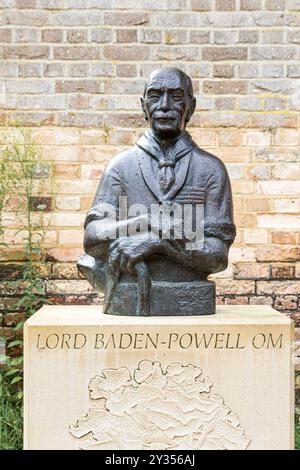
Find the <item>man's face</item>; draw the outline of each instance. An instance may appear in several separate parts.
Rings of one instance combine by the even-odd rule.
[[[174,136],[178,135],[185,127],[186,123],[190,116],[190,109],[192,101],[188,95],[187,90],[185,90],[184,81],[175,71],[165,71],[163,70],[156,73],[150,78],[144,99],[141,100],[143,109],[152,129],[158,134],[163,137]]]

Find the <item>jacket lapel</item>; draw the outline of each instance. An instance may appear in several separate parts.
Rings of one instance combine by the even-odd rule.
[[[159,201],[163,201],[165,196],[161,191],[158,184],[157,180],[153,172],[152,166],[151,164],[151,160],[147,154],[147,153],[140,148],[138,150],[138,158],[141,171],[145,182],[148,187],[151,191],[156,197]]]
[[[165,198],[168,199],[172,199],[179,191],[182,187],[185,182],[187,175],[191,156],[191,152],[189,149],[189,152],[181,158],[178,164],[178,169],[176,173],[176,178],[175,182],[168,193],[166,194]]]
[[[140,150],[138,153],[139,162],[142,174],[146,184],[159,201],[164,201],[172,199],[176,195],[183,185],[186,179],[191,156],[191,152],[195,144],[187,132],[184,132],[180,138],[176,141],[172,150],[173,156],[177,162],[175,169],[176,180],[169,192],[165,194],[161,191],[156,177],[153,172],[150,156],[158,161],[161,159],[162,154],[162,150],[159,145],[153,137],[151,131],[146,131],[136,143]]]

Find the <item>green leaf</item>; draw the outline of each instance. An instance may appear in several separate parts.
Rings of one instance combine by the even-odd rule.
[[[23,357],[21,357],[23,356],[11,359],[11,365],[14,366],[19,365],[23,363]]]
[[[7,345],[7,348],[10,348],[24,344],[23,343],[23,341],[21,340],[15,340],[11,342]]]
[[[6,373],[5,371],[5,376],[7,377],[13,375],[17,373],[20,373],[20,369],[15,368],[13,369],[9,369]]]
[[[24,326],[25,321],[23,320],[20,321],[20,323],[19,321],[15,327],[15,331],[19,330],[20,329]]]
[[[0,363],[5,363],[9,358],[10,357],[4,354],[0,354]]]
[[[23,378],[19,376],[14,378],[13,378],[11,382],[9,383],[12,385],[21,381],[22,379],[23,381]]]

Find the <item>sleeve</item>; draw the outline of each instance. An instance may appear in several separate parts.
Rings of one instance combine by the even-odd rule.
[[[103,174],[98,186],[91,208],[88,212],[84,224],[85,229],[88,223],[94,220],[103,220],[107,216],[107,212],[110,206],[113,210],[114,208],[115,214],[118,210],[119,202],[119,198],[123,193],[123,192],[120,174],[116,166],[109,164]]]
[[[225,166],[222,162],[218,161],[215,171],[211,174],[208,181],[206,194],[204,214],[204,229],[205,237],[213,237],[222,240],[230,246],[234,241],[236,234],[236,229],[233,218],[233,208],[231,187],[229,177]]]

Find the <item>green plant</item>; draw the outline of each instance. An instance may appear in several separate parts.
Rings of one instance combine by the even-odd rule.
[[[11,390],[2,374],[0,374],[0,449],[4,449],[17,450],[22,449],[22,414],[20,411],[20,407],[16,404],[12,395]]]
[[[52,182],[52,171],[51,166],[43,163],[41,150],[32,137],[30,130],[17,126],[12,138],[7,144],[2,152],[0,170],[0,214],[6,209],[17,225],[16,234],[21,236],[23,242],[24,262],[22,268],[22,277],[19,282],[22,287],[22,293],[15,305],[16,310],[23,312],[23,319],[14,327],[15,337],[5,340],[7,354],[1,358],[5,363],[5,367],[1,369],[0,386],[0,398],[1,402],[0,415],[0,448],[20,447],[20,437],[22,433],[20,426],[22,422],[23,381],[22,332],[24,321],[34,313],[43,304],[48,302],[45,292],[45,281],[42,274],[45,261],[45,240],[50,222],[49,211],[54,190]],[[0,215],[0,233],[3,239],[4,230],[2,219]],[[12,421],[8,420],[10,416]]]
[[[295,449],[300,450],[300,407],[296,407],[295,414]]]

